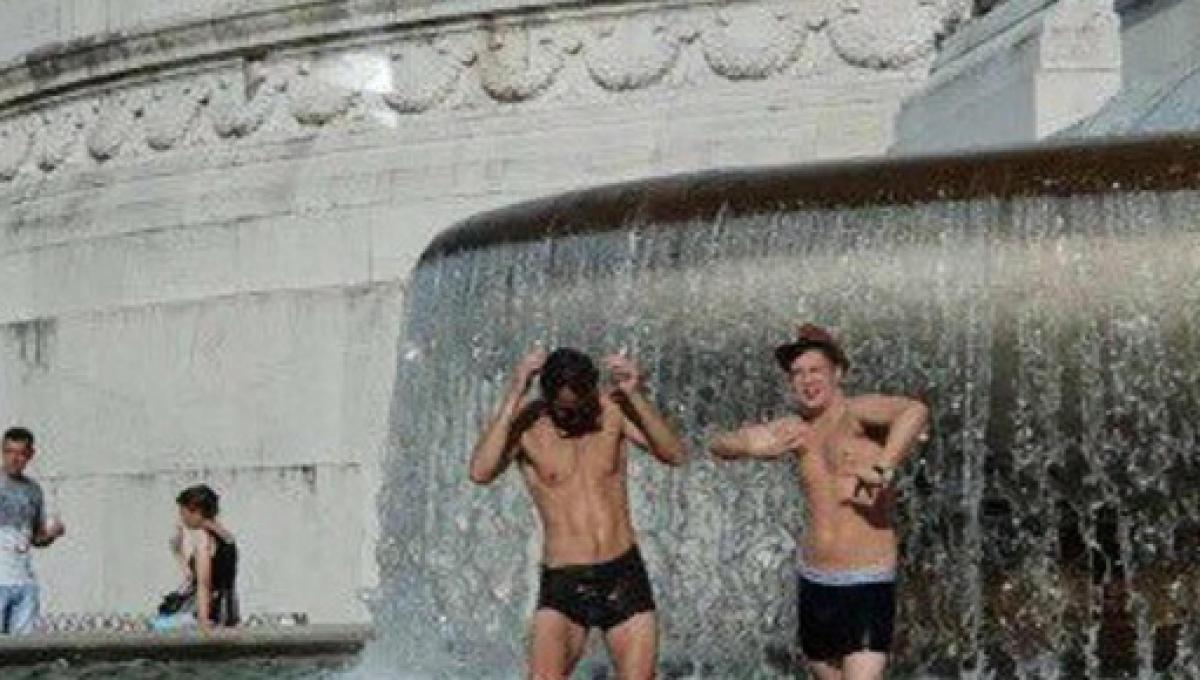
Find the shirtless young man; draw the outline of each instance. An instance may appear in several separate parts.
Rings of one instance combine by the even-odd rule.
[[[667,465],[680,465],[686,456],[683,443],[642,392],[641,373],[634,362],[618,354],[604,360],[613,377],[614,388],[601,393],[597,368],[587,354],[561,347],[548,355],[539,349],[531,352],[519,362],[498,410],[475,447],[470,464],[470,480],[482,485],[495,480],[513,460],[517,462],[539,515],[544,533],[543,560],[537,609],[533,617],[529,667],[532,680],[559,680],[567,678],[581,657],[590,627],[601,627],[620,679],[641,680],[654,678],[657,653],[657,627],[652,589],[636,544],[629,508],[626,479],[626,440],[633,442]],[[526,402],[525,396],[535,375],[539,377],[541,399]]]
[[[839,387],[848,363],[840,346],[826,330],[809,324],[800,327],[797,340],[778,347],[774,355],[786,373],[800,413],[715,436],[709,448],[721,458],[795,458],[809,518],[799,553],[799,644],[814,674],[822,680],[882,678],[892,638],[898,545],[890,517],[893,494],[891,484],[894,471],[925,431],[928,415],[925,405],[905,397],[873,395],[847,397]],[[866,435],[873,430],[887,430],[882,447]]]

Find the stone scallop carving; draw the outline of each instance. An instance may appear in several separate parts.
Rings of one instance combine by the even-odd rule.
[[[383,94],[383,99],[393,110],[403,114],[422,113],[442,103],[457,89],[464,66],[473,62],[475,58],[474,51],[468,47],[446,42],[438,44],[425,40],[415,40],[402,43],[391,51],[392,91]]]
[[[701,32],[701,43],[705,59],[714,72],[732,80],[763,79],[786,68],[796,60],[805,44],[808,28],[789,7],[780,3],[744,3],[715,9],[713,19]]]
[[[129,109],[126,96],[120,94],[110,93],[101,98],[100,102],[95,106],[96,120],[87,133],[85,141],[89,155],[99,163],[115,157],[122,146],[129,137],[134,123],[132,113]]]
[[[618,91],[639,89],[657,83],[674,67],[680,52],[680,39],[662,15],[640,14],[603,23],[595,32],[593,38],[587,41],[584,57],[589,73],[597,84],[610,91]]]
[[[154,151],[163,151],[173,148],[182,141],[194,125],[202,107],[210,101],[211,85],[205,76],[193,78],[164,82],[151,86],[144,94],[144,102],[141,109],[146,143]]]
[[[952,18],[946,13],[953,10],[953,4],[926,2],[907,3],[879,2],[872,0],[855,0],[844,3],[842,13],[831,19],[826,29],[831,43],[837,54],[849,64],[863,68],[880,69],[898,69],[932,53],[936,37]]]
[[[39,129],[36,135],[33,154],[37,167],[44,172],[50,172],[62,166],[76,149],[79,142],[88,126],[91,108],[90,101],[75,101],[41,112]]]
[[[558,47],[550,34],[541,30],[532,30],[523,26],[498,25],[492,27],[483,34],[483,47],[479,52],[478,73],[482,87],[491,97],[500,102],[520,102],[536,97],[550,86],[564,65],[563,50]]]
[[[215,79],[209,111],[214,131],[222,138],[237,138],[249,136],[258,130],[271,115],[281,98],[281,94],[286,88],[286,78],[281,76],[276,69],[259,60],[247,60],[240,71],[222,75]]]
[[[297,69],[296,74],[288,83],[288,96],[291,112],[296,121],[304,125],[323,126],[342,116],[348,111],[356,96],[355,92],[323,72],[319,64],[301,63]]]
[[[0,121],[0,181],[10,181],[16,176],[29,154],[31,143],[31,136],[22,119],[10,119],[5,121]]]

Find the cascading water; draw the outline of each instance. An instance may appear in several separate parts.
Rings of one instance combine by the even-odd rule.
[[[1195,415],[1200,408],[1200,190],[1196,163],[1162,171],[1188,177],[1154,190],[1109,182],[1104,167],[1077,158],[1071,189],[1057,184],[1054,158],[1037,158],[1044,179],[962,179],[970,163],[905,176],[903,166],[864,170],[880,188],[843,201],[837,177],[821,179],[821,200],[772,176],[741,175],[722,189],[719,175],[691,184],[629,186],[489,216],[465,229],[470,238],[431,250],[412,281],[395,398],[394,437],[380,501],[384,535],[378,552],[384,579],[374,606],[381,638],[367,658],[424,677],[517,677],[535,590],[539,540],[535,515],[515,473],[488,489],[471,486],[465,471],[470,448],[519,355],[533,344],[576,346],[594,353],[626,348],[648,372],[650,391],[691,442],[690,462],[674,471],[632,455],[630,496],[663,621],[663,673],[669,677],[785,677],[795,628],[794,537],[803,530],[802,499],[788,463],[718,463],[703,449],[710,433],[787,409],[786,390],[769,351],[802,319],[836,328],[853,360],[848,389],[920,394],[933,407],[932,438],[904,467],[897,513],[903,556],[895,665],[900,677],[1200,677],[1200,466]],[[770,198],[742,196],[739,182],[773,185]],[[589,667],[602,674],[603,655],[596,652]],[[906,195],[896,186],[935,185]]]

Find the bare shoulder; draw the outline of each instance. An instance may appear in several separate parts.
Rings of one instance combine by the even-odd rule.
[[[211,554],[214,544],[213,540],[209,532],[203,529],[189,529],[187,533],[193,550],[195,554],[206,555]]]
[[[918,400],[902,395],[875,393],[847,396],[847,405],[852,415],[862,419],[870,420],[885,414],[889,414],[915,404],[921,404]]]
[[[530,402],[522,407],[513,422],[512,431],[517,443],[513,453],[518,460],[523,457],[523,452],[533,443],[539,429],[543,426],[543,422],[546,418],[546,403],[539,399]]]
[[[869,409],[893,398],[888,395],[877,393],[867,393],[847,396],[846,401],[848,408],[852,411],[864,409]]]

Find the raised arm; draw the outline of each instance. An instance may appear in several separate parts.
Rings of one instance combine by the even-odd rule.
[[[865,395],[851,398],[848,403],[849,412],[863,424],[887,429],[887,435],[881,452],[878,457],[885,477],[906,458],[914,446],[924,436],[928,422],[928,408],[920,401],[907,397],[879,395]]]
[[[806,450],[811,432],[811,427],[798,418],[788,417],[770,423],[750,425],[728,432],[719,433],[713,437],[709,445],[710,451],[717,457],[728,460],[734,460],[743,458],[774,459],[793,451],[802,453]]]
[[[616,387],[612,394],[613,401],[620,407],[626,418],[624,433],[631,440],[650,451],[653,456],[665,464],[676,466],[686,461],[686,448],[681,439],[658,410],[643,393],[641,373],[636,363],[626,356],[615,354],[606,357],[605,364],[612,374]]]
[[[532,379],[540,370],[546,359],[545,351],[537,349],[528,353],[516,366],[509,384],[493,417],[489,422],[475,446],[471,457],[469,473],[471,480],[478,484],[488,484],[503,472],[512,459],[519,444],[520,436],[530,423],[529,410],[523,407],[524,398]]]

